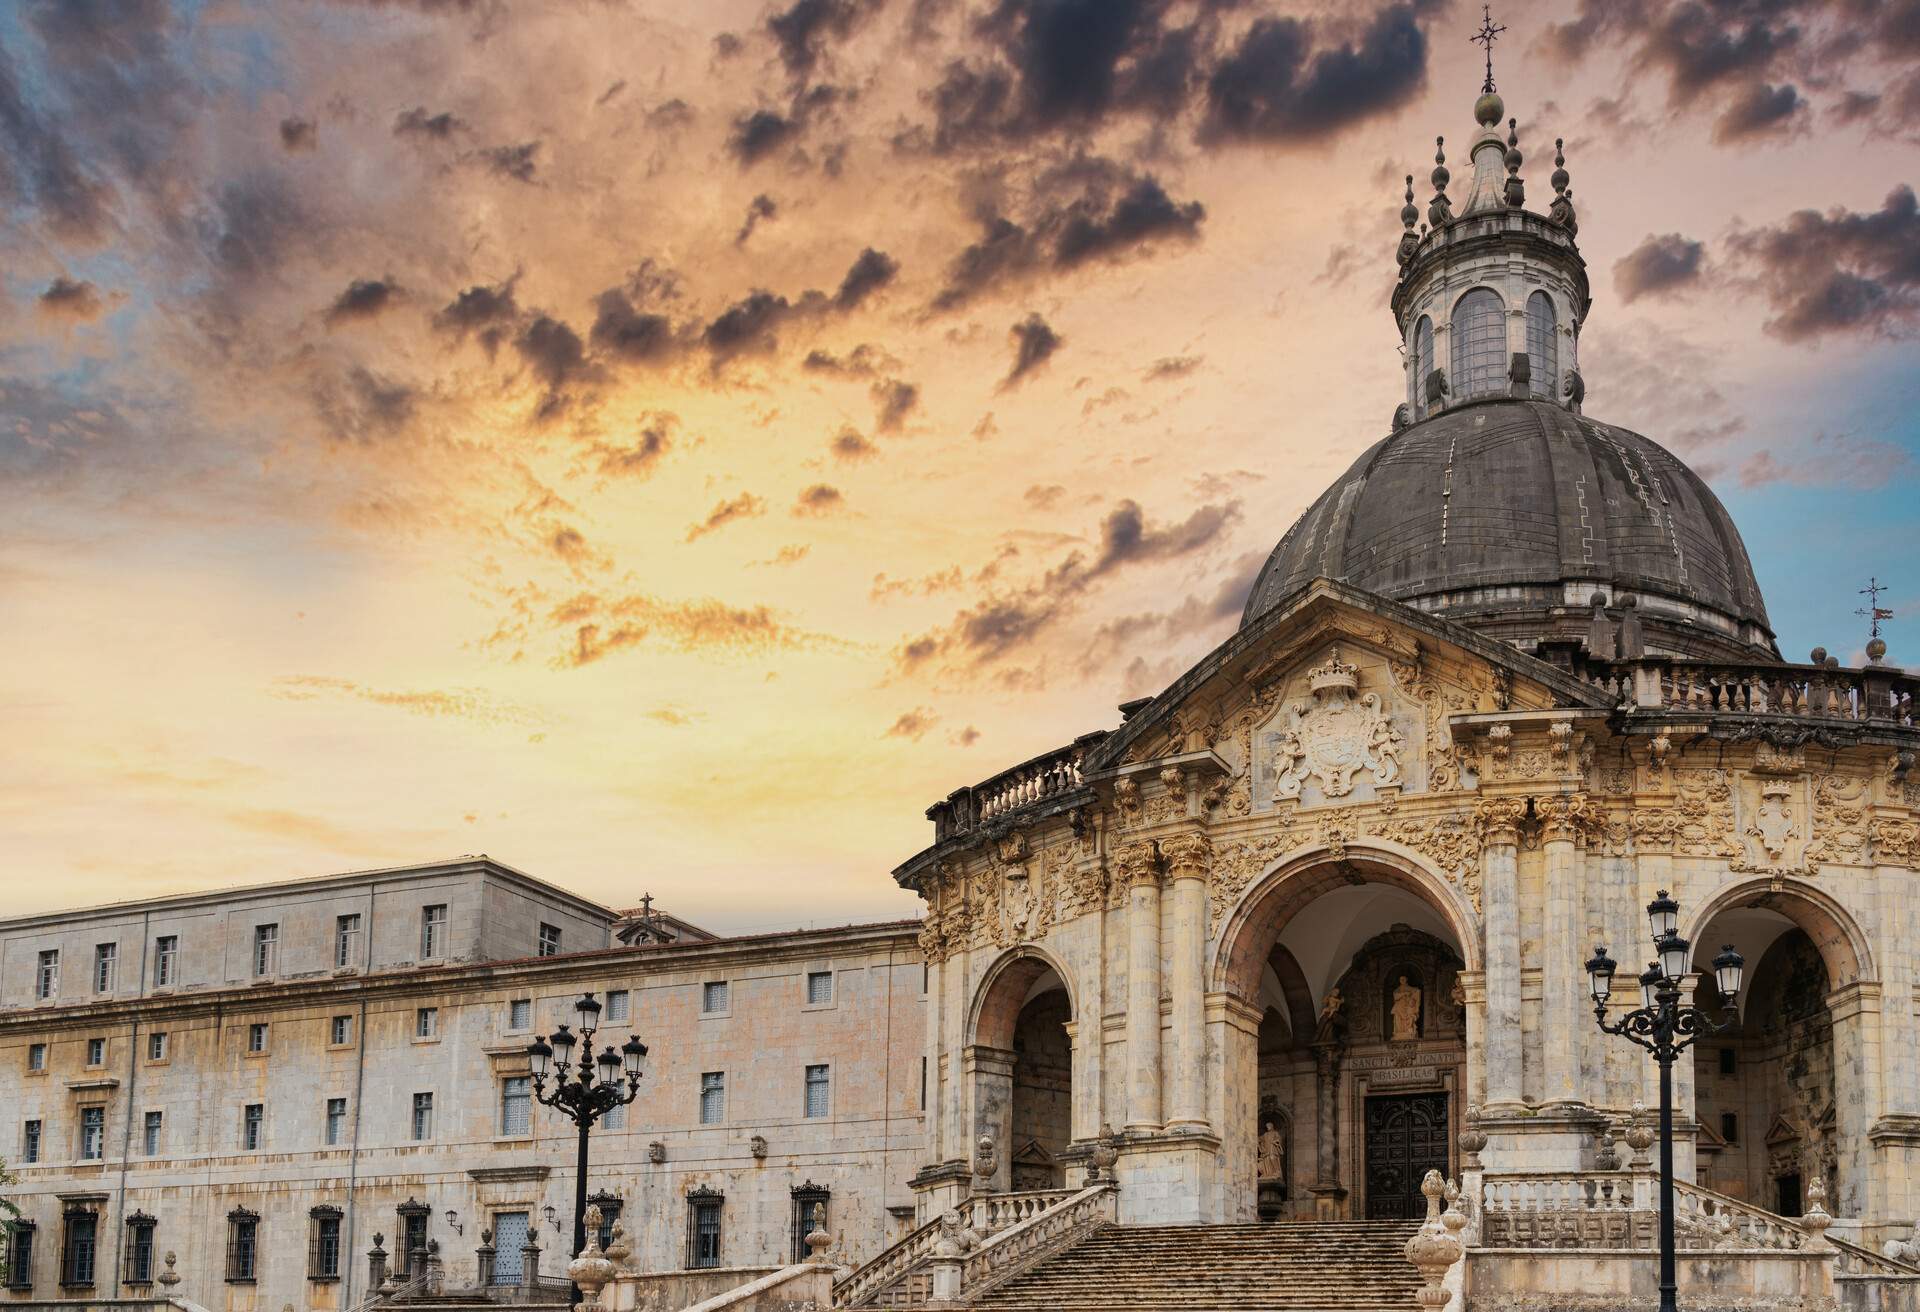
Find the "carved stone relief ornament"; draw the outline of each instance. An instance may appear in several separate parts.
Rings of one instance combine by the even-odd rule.
[[[1674,770],[1677,794],[1675,804],[1676,820],[1675,851],[1684,856],[1736,858],[1743,855],[1743,846],[1735,835],[1731,783],[1726,770],[1718,768],[1686,768]]]
[[[1790,841],[1798,836],[1790,781],[1783,778],[1770,778],[1763,783],[1754,817],[1744,831],[1763,853],[1768,864],[1778,865],[1784,858]]]
[[[1399,843],[1421,853],[1469,898],[1476,912],[1482,910],[1480,864],[1482,834],[1471,813],[1448,812],[1439,814],[1382,818],[1367,825],[1367,834]]]
[[[1160,851],[1170,879],[1195,878],[1206,878],[1210,866],[1212,853],[1211,845],[1206,835],[1195,833],[1183,833],[1161,840]]]
[[[1815,784],[1812,829],[1813,837],[1806,850],[1806,860],[1833,864],[1866,865],[1868,848],[1867,811],[1870,798],[1870,782],[1865,778],[1846,780],[1834,775],[1824,775]]]
[[[1116,862],[1120,883],[1125,886],[1156,884],[1159,878],[1157,866],[1155,845],[1151,841],[1141,840],[1126,844],[1119,851]]]
[[[1352,792],[1354,775],[1363,771],[1369,773],[1377,785],[1398,785],[1401,780],[1404,743],[1376,693],[1358,694],[1358,667],[1340,661],[1337,647],[1326,663],[1307,672],[1312,701],[1296,701],[1287,708],[1284,727],[1266,733],[1264,745],[1273,769],[1273,797],[1297,798],[1308,779],[1316,780],[1326,798],[1342,797]]]
[[[1596,827],[1599,816],[1584,794],[1563,794],[1535,798],[1534,809],[1542,828],[1542,835],[1548,841],[1577,841]]]
[[[1141,798],[1138,782],[1129,774],[1116,780],[1113,787],[1113,800],[1118,819],[1123,824],[1132,824],[1139,820],[1141,812]]]
[[[1911,869],[1920,855],[1920,825],[1901,819],[1884,818],[1873,821],[1872,834],[1874,846],[1874,859],[1878,864],[1906,866]]]
[[[1526,800],[1518,797],[1483,797],[1476,801],[1474,813],[1475,823],[1483,843],[1517,845],[1520,826],[1526,818]]]

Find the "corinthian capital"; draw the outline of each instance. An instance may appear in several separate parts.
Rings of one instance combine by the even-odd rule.
[[[1126,844],[1118,851],[1116,863],[1121,881],[1129,886],[1158,884],[1158,874],[1155,847],[1151,841],[1142,840]]]
[[[1534,800],[1535,812],[1541,822],[1545,841],[1577,841],[1592,825],[1598,817],[1586,794],[1573,793],[1539,797]]]
[[[1519,828],[1526,815],[1526,802],[1524,798],[1512,797],[1480,798],[1475,805],[1474,818],[1484,843],[1517,845]]]
[[[1182,833],[1160,840],[1160,851],[1170,878],[1175,880],[1188,879],[1205,879],[1210,869],[1212,851],[1210,842],[1205,835],[1197,833]]]

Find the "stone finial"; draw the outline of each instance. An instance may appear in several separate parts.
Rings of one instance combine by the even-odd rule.
[[[567,1276],[581,1292],[581,1301],[575,1305],[575,1312],[584,1312],[598,1301],[599,1292],[611,1279],[614,1273],[614,1265],[602,1252],[599,1246],[599,1232],[604,1217],[598,1204],[590,1204],[584,1216],[586,1243],[581,1253],[567,1265]]]
[[[826,1204],[816,1200],[811,1209],[811,1227],[804,1237],[804,1242],[808,1250],[807,1262],[823,1265],[829,1261],[827,1250],[833,1241],[826,1227]]]
[[[1596,1133],[1596,1144],[1594,1154],[1594,1168],[1599,1171],[1613,1171],[1619,1168],[1619,1153],[1615,1141],[1613,1127],[1603,1124]]]
[[[1549,221],[1565,229],[1570,237],[1577,236],[1578,225],[1569,185],[1570,177],[1565,167],[1564,140],[1556,138],[1555,170],[1550,178],[1556,194],[1548,215]]]
[[[1632,1152],[1628,1168],[1635,1170],[1644,1170],[1652,1167],[1649,1151],[1656,1136],[1649,1121],[1648,1110],[1643,1103],[1636,1101],[1632,1107],[1624,1137]]]
[[[627,1236],[623,1220],[616,1217],[611,1228],[609,1242],[603,1250],[604,1254],[613,1265],[616,1274],[626,1270],[626,1264],[632,1253],[632,1248]]]
[[[1113,1169],[1118,1157],[1118,1150],[1114,1133],[1110,1125],[1104,1122],[1089,1154],[1089,1164],[1086,1174],[1086,1183],[1112,1182],[1113,1178]]]
[[[1825,1238],[1825,1233],[1834,1218],[1825,1210],[1826,1192],[1824,1177],[1816,1173],[1809,1182],[1807,1188],[1807,1205],[1799,1223],[1808,1235],[1807,1247],[1814,1251],[1826,1251],[1830,1246]]]
[[[182,1279],[176,1269],[177,1258],[174,1250],[168,1250],[165,1254],[163,1259],[164,1269],[157,1277],[158,1282],[171,1291]]]
[[[1489,1143],[1489,1137],[1479,1124],[1484,1110],[1479,1104],[1473,1104],[1468,1109],[1462,1130],[1457,1140],[1461,1153],[1461,1171],[1476,1171],[1484,1169],[1479,1155]]]
[[[1406,177],[1405,197],[1401,215],[1403,230],[1396,253],[1397,262],[1402,269],[1409,265],[1418,249],[1420,237],[1414,230],[1420,216],[1420,212],[1414,201],[1413,176],[1409,173]]]
[[[1524,206],[1525,200],[1524,182],[1519,176],[1519,170],[1524,159],[1517,143],[1517,117],[1509,121],[1510,131],[1504,161],[1508,176],[1505,183],[1505,200],[1509,207],[1520,208]]]
[[[1434,196],[1428,207],[1428,220],[1435,230],[1452,223],[1454,217],[1446,190],[1451,175],[1445,164],[1444,147],[1444,137],[1436,137],[1435,167],[1430,175],[1435,191]]]
[[[1441,1203],[1447,1184],[1438,1170],[1428,1170],[1420,1188],[1427,1201],[1427,1216],[1419,1230],[1407,1242],[1404,1249],[1405,1258],[1417,1268],[1425,1284],[1415,1297],[1420,1306],[1435,1312],[1447,1304],[1450,1296],[1442,1285],[1446,1272],[1461,1256],[1464,1247],[1457,1236],[1459,1227],[1451,1227],[1442,1219]],[[1466,1218],[1460,1217],[1460,1225],[1464,1226]]]

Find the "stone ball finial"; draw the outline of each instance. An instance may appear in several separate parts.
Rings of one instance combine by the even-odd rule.
[[[1823,663],[1823,667],[1829,669],[1836,669],[1840,667],[1839,657],[1829,654]]]
[[[1595,608],[1604,608],[1608,603],[1607,596],[1602,592],[1596,591],[1591,594],[1589,605]]]
[[[1866,653],[1870,661],[1877,664],[1881,662],[1887,652],[1887,645],[1882,638],[1871,638],[1866,646]]]
[[[1551,184],[1556,192],[1565,192],[1570,182],[1570,176],[1565,167],[1564,142],[1563,138],[1555,138],[1555,169],[1550,178]]]
[[[1504,102],[1497,92],[1487,90],[1476,101],[1474,111],[1476,121],[1484,126],[1491,127],[1497,125],[1505,113]]]
[[[1505,166],[1510,174],[1516,174],[1525,160],[1517,144],[1517,118],[1513,118],[1508,120],[1510,129],[1507,148],[1504,157]]]
[[[1817,666],[1824,665],[1828,654],[1826,650],[1823,646],[1816,646],[1810,653],[1810,663]]]
[[[1450,173],[1445,165],[1444,146],[1444,136],[1436,136],[1436,144],[1435,167],[1430,176],[1434,186],[1438,190],[1444,190],[1450,181]]]
[[[1419,220],[1419,211],[1414,202],[1413,175],[1409,174],[1406,177],[1405,202],[1401,211],[1401,219],[1405,228],[1412,229]]]

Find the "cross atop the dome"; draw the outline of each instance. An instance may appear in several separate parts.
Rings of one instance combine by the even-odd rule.
[[[1483,26],[1476,34],[1469,38],[1471,42],[1483,44],[1486,54],[1486,73],[1482,93],[1491,93],[1496,91],[1491,62],[1491,54],[1492,46],[1500,34],[1507,30],[1505,26],[1494,24],[1490,16],[1490,4],[1483,4]]]

